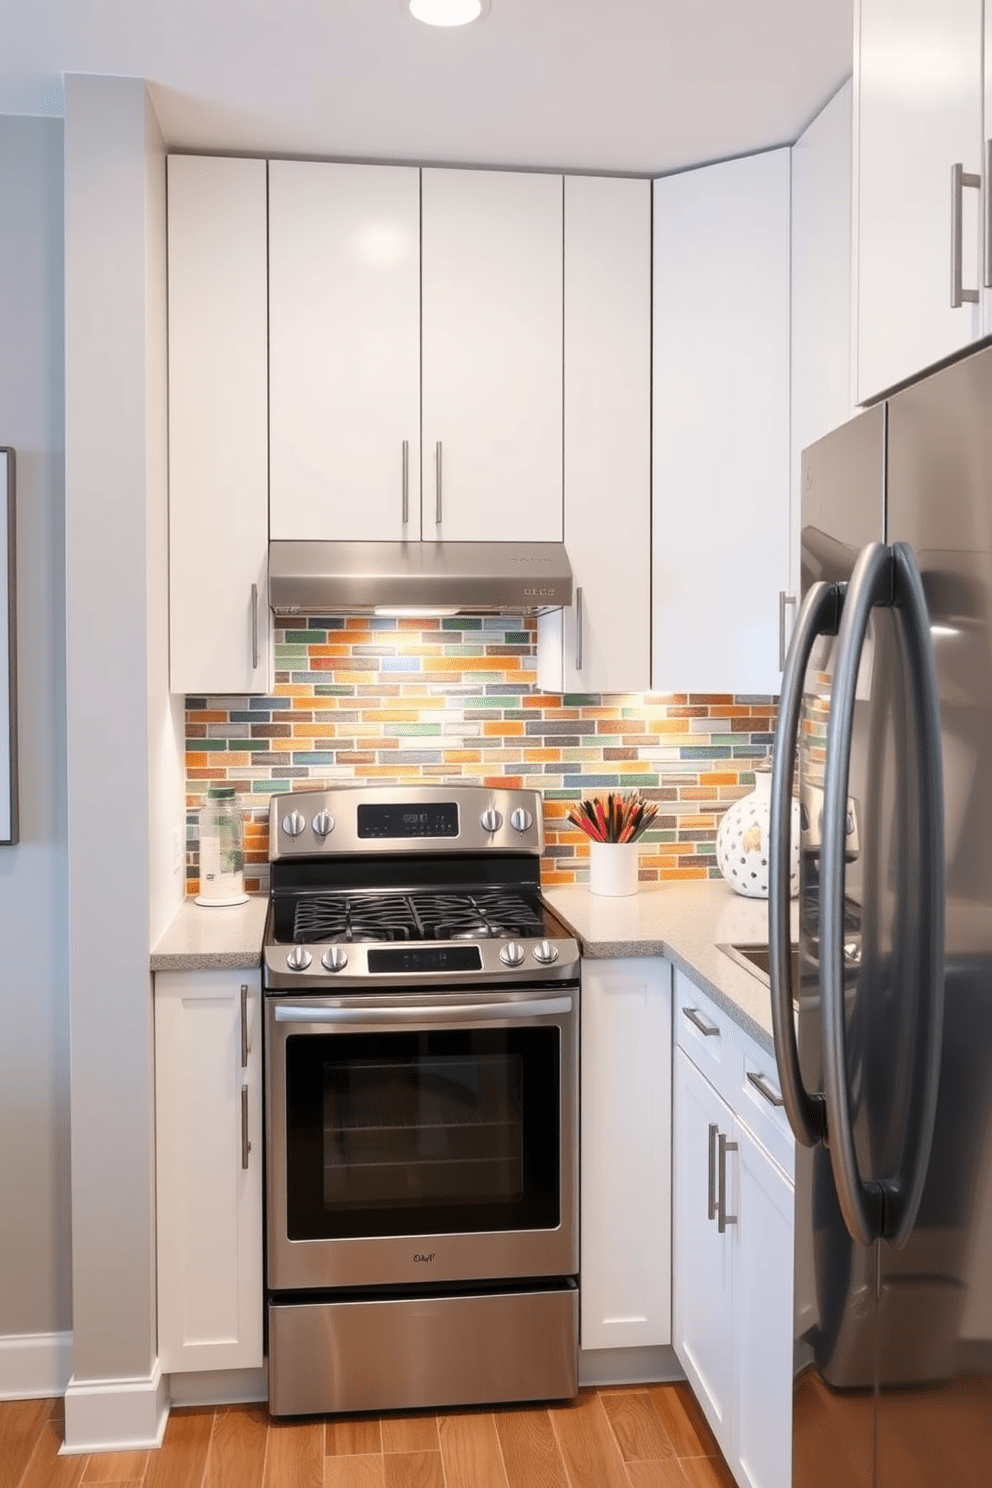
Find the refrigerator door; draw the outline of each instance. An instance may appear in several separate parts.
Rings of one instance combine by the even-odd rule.
[[[889,538],[912,545],[922,574],[935,655],[941,719],[946,861],[945,997],[939,1092],[931,1157],[915,1229],[902,1250],[882,1242],[879,1252],[879,1483],[882,1488],[977,1487],[992,1481],[992,350],[960,361],[894,397],[889,408]],[[906,1355],[914,1359],[914,1376],[907,1380]]]
[[[796,1381],[793,1406],[793,1488],[818,1488],[843,1482],[854,1488],[870,1488],[875,1478],[874,1407],[877,1243],[863,1248],[850,1239],[837,1199],[828,1151],[820,1141],[811,1146],[797,1142],[795,1173],[795,1339]],[[895,807],[878,794],[877,781],[891,776],[892,732],[869,727],[870,706],[874,695],[888,697],[889,657],[897,648],[891,614],[881,610],[871,616],[866,653],[856,688],[844,874],[846,1058],[853,1099],[853,1133],[859,1160],[869,1172],[872,1140],[865,1095],[874,1046],[859,983],[863,946],[862,904],[865,867],[877,852],[877,838]],[[861,549],[884,538],[885,408],[877,406],[803,452],[802,592],[819,582],[845,590]],[[814,1097],[825,1089],[820,999],[820,863],[824,777],[836,639],[826,634],[813,645],[803,684],[799,724],[799,784],[801,816],[799,987],[794,989],[799,1073],[804,1089]]]

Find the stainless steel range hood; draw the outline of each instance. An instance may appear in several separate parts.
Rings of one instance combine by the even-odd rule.
[[[507,614],[536,615],[571,604],[573,575],[562,543],[398,542],[274,541],[269,544],[269,603],[275,615],[384,614]]]

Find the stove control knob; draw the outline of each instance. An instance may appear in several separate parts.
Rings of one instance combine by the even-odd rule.
[[[321,959],[323,967],[329,972],[338,972],[344,969],[348,963],[348,955],[341,945],[332,945],[323,955]]]
[[[306,818],[298,811],[293,811],[284,817],[282,823],[283,831],[291,837],[297,837],[303,832],[306,826]]]
[[[510,822],[515,831],[519,833],[524,833],[528,831],[533,824],[533,814],[527,809],[518,807],[511,813]]]
[[[510,941],[499,951],[499,957],[502,962],[509,967],[519,966],[524,961],[525,951],[522,945],[514,941]]]
[[[551,964],[557,960],[559,955],[558,949],[549,940],[544,939],[535,947],[533,952],[535,960],[542,964]]]
[[[305,971],[311,964],[313,958],[304,945],[296,944],[287,955],[286,962],[288,968],[292,971]]]
[[[321,810],[314,818],[312,824],[313,830],[316,835],[321,838],[325,838],[334,830],[335,824],[335,820],[329,811]]]
[[[480,825],[485,832],[492,834],[496,833],[502,827],[503,821],[502,815],[495,807],[489,807],[482,814],[480,821]]]

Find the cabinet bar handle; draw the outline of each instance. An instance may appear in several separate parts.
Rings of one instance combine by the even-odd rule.
[[[710,1123],[708,1131],[708,1178],[707,1219],[711,1222],[716,1216],[717,1209],[716,1198],[716,1151],[718,1132],[718,1124]]]
[[[575,667],[576,671],[581,671],[583,664],[583,594],[582,587],[578,586],[575,591],[576,613],[576,648]]]
[[[984,283],[986,287],[992,287],[992,137],[986,141],[985,150],[985,231],[984,254]]]
[[[443,511],[442,476],[442,443],[439,439],[436,444],[436,496],[435,519],[436,524],[440,525],[442,521]]]
[[[684,1006],[682,1010],[685,1017],[706,1037],[719,1035],[720,1029],[718,1025],[708,1023],[698,1012],[696,1008]]]
[[[251,1145],[248,1135],[248,1087],[244,1084],[241,1088],[241,1165],[243,1170],[247,1170],[249,1166],[249,1156]]]
[[[978,303],[980,292],[976,289],[965,289],[962,284],[963,192],[964,188],[981,189],[981,175],[964,171],[963,163],[955,163],[951,169],[951,308],[960,308],[963,303]]]
[[[405,439],[402,443],[402,524],[407,524],[409,520],[409,441]]]
[[[249,1047],[248,1038],[247,1012],[248,984],[242,984],[240,990],[241,1026],[241,1069],[247,1069]]]
[[[786,608],[790,606],[794,608],[797,602],[796,597],[781,590],[779,594],[779,671],[784,670],[787,647],[786,636]]]
[[[747,1079],[770,1104],[776,1107],[782,1107],[784,1103],[783,1097],[765,1078],[761,1073],[748,1071]]]
[[[717,1219],[718,1233],[725,1233],[727,1226],[737,1224],[737,1216],[728,1214],[726,1210],[727,1187],[726,1156],[728,1152],[736,1152],[739,1145],[735,1142],[730,1142],[721,1132],[718,1136],[718,1164],[719,1168],[718,1179]]]
[[[252,640],[252,670],[257,670],[259,663],[258,605],[258,586],[255,582],[251,584],[251,618]]]

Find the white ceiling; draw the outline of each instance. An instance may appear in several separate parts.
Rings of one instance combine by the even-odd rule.
[[[852,70],[852,0],[494,0],[487,19],[461,30],[432,30],[410,20],[397,0],[5,0],[0,66],[0,113],[61,114],[64,71],[147,77],[166,139],[170,147],[462,164],[534,166],[649,174],[791,142]]]

